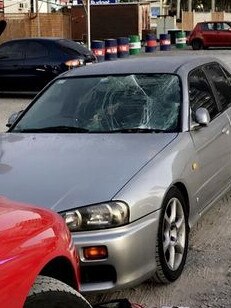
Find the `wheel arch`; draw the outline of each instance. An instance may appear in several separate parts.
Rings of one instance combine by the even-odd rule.
[[[59,280],[73,288],[77,290],[78,288],[78,282],[76,281],[76,277],[75,272],[71,263],[67,258],[63,257],[56,257],[47,263],[40,272],[39,275],[47,276]]]
[[[189,201],[189,197],[187,189],[185,185],[181,182],[177,182],[172,186],[174,186],[181,192],[183,197],[185,201],[186,209],[187,218],[189,218],[190,210]]]

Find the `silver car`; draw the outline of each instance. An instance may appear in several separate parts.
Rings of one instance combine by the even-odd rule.
[[[215,58],[206,58],[198,57],[164,57],[142,58],[101,63],[77,69],[64,74],[53,81],[34,99],[27,109],[19,114],[8,123],[9,131],[0,135],[0,193],[14,199],[53,209],[62,215],[71,231],[80,256],[81,264],[81,291],[96,291],[114,289],[131,286],[151,277],[160,282],[167,283],[175,281],[181,274],[185,264],[188,247],[188,235],[190,229],[204,212],[230,188],[231,178],[231,75],[229,69]]]

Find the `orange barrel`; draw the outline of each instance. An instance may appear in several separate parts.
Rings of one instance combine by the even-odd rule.
[[[105,60],[116,60],[117,58],[117,40],[115,39],[106,39],[105,42]]]
[[[145,40],[145,52],[154,52],[156,50],[157,44],[157,40],[155,35],[153,34],[147,34]]]
[[[166,51],[171,49],[171,45],[170,34],[160,34],[160,50]]]
[[[104,41],[97,40],[93,40],[91,43],[91,49],[94,54],[97,58],[99,62],[101,62],[105,60],[105,45]]]
[[[124,58],[129,56],[129,38],[127,37],[119,37],[117,40],[117,54],[119,58]]]

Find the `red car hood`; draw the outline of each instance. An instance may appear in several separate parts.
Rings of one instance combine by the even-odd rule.
[[[48,211],[19,203],[9,201],[6,198],[0,197],[0,240],[1,244],[0,255],[0,265],[1,265],[11,260],[16,255],[13,252],[17,254],[16,250],[20,250],[21,245],[31,238],[42,232],[43,230],[47,229],[48,226],[53,224],[54,220],[51,213]]]

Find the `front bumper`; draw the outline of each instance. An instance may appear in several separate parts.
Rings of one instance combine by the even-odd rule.
[[[160,209],[142,218],[123,227],[97,231],[93,231],[73,233],[73,239],[79,253],[80,259],[81,280],[80,285],[80,291],[85,292],[114,290],[132,286],[141,282],[153,275],[156,268],[155,255]],[[83,247],[97,246],[106,245],[108,252],[108,258],[101,260],[85,260],[83,253]]]

